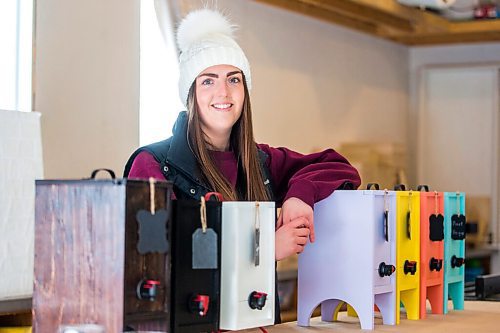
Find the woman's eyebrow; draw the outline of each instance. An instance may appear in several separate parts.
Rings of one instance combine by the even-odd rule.
[[[231,71],[233,72],[228,72],[226,76],[227,77],[237,74],[242,74],[242,71]]]
[[[219,75],[214,73],[203,73],[198,76],[199,77],[206,76],[215,78],[219,78]],[[231,71],[233,72],[228,72],[226,75],[226,77],[229,77],[236,74],[242,74],[242,71]]]
[[[220,77],[216,74],[212,73],[203,73],[198,76],[199,77],[206,76],[216,78]]]

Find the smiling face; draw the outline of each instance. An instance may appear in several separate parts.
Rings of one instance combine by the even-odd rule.
[[[245,95],[242,72],[238,68],[228,65],[217,65],[208,68],[201,72],[195,80],[196,94],[196,102],[198,106],[202,130],[214,146],[220,149],[227,149],[232,128],[241,116]]]

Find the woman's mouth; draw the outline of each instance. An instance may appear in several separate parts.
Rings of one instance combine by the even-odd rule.
[[[212,104],[212,108],[213,107],[218,110],[224,111],[227,110],[233,106],[233,104],[229,103],[215,103],[217,104]]]

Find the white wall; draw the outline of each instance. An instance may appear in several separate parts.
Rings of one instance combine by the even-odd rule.
[[[218,7],[229,13],[234,21],[242,26],[236,34],[251,63],[254,86],[252,93],[256,139],[274,145],[283,145],[304,152],[354,141],[384,141],[405,143],[408,99],[408,52],[406,47],[372,37],[287,11],[245,0],[218,0]],[[139,0],[106,0],[45,0],[37,2],[35,92],[35,110],[42,112],[45,176],[49,178],[85,177],[96,167],[109,167],[120,173],[128,156],[138,144],[139,66]],[[192,5],[200,6],[200,0],[189,0]]]
[[[500,64],[500,43],[492,43],[428,47],[416,47],[410,49],[409,58],[410,82],[410,100],[409,117],[410,121],[409,132],[410,170],[410,177],[415,183],[416,175],[416,152],[417,146],[416,135],[418,115],[419,74],[423,68],[437,65],[450,66],[457,65],[472,66],[484,64]],[[496,273],[500,272],[500,253],[498,249],[492,253],[491,264],[491,272]],[[496,221],[500,219],[500,204],[497,204]],[[477,161],[478,166],[474,173],[478,173],[481,168],[481,161]],[[499,231],[498,226],[492,225],[493,230],[496,228],[497,238]],[[499,168],[498,163],[493,166]]]
[[[219,7],[227,9],[233,20],[241,26],[236,34],[250,61],[253,82],[252,101],[256,140],[278,146],[282,145],[307,153],[316,148],[337,147],[343,142],[366,141],[406,143],[406,132],[408,97],[408,52],[406,47],[288,11],[251,1],[241,0],[224,1],[218,0]]]
[[[340,143],[359,141],[408,143],[410,151],[410,180],[415,181],[416,117],[416,92],[419,67],[434,64],[500,62],[500,43],[409,48],[308,17],[247,0],[218,0],[218,7],[225,10],[241,28],[236,34],[251,63],[254,86],[252,96],[256,139],[274,145],[283,145],[304,152],[329,146],[337,147]],[[127,158],[139,142],[139,0],[38,0],[36,10],[36,62],[34,82],[35,99],[34,110],[42,112],[42,128],[45,178],[86,177],[96,167],[109,167],[120,173]],[[182,0],[198,7],[202,2],[198,0]]]
[[[44,0],[36,2],[36,47],[34,84],[35,98],[34,109],[42,113],[42,126],[45,178],[75,178],[88,177],[94,168],[107,167],[121,173],[127,157],[138,144],[139,66],[139,0]]]
[[[412,184],[416,183],[416,155],[417,143],[416,139],[417,131],[418,110],[419,78],[420,71],[427,66],[431,66],[442,65],[446,66],[463,64],[469,66],[484,64],[500,63],[500,43],[489,43],[425,47],[414,47],[409,49],[409,91],[410,95],[409,100],[409,120],[410,124],[408,134],[408,139],[410,155],[410,166],[409,173]]]
[[[369,141],[409,143],[410,153],[410,180],[415,181],[414,159],[416,130],[415,101],[418,69],[428,64],[500,61],[500,43],[409,48],[291,12],[246,0],[218,0],[218,7],[225,10],[240,27],[237,36],[251,63],[254,86],[252,93],[256,139],[274,145],[284,145],[304,152],[328,146],[338,146],[341,142]],[[34,109],[42,113],[45,177],[85,177],[94,168],[106,166],[120,172],[127,157],[138,144],[139,66],[139,0],[86,0],[37,0],[35,89],[36,95]],[[193,6],[201,6],[198,0],[183,0]]]

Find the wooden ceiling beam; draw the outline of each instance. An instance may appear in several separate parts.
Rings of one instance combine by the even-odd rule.
[[[254,0],[254,1],[275,6],[288,10],[326,21],[344,26],[370,34],[375,34],[377,31],[377,25],[356,19],[330,11],[307,2],[299,0]]]
[[[431,32],[432,31],[447,31],[449,28],[449,22],[445,19],[437,15],[425,11],[418,8],[414,8],[402,5],[395,0],[347,0],[349,1],[353,1],[361,5],[371,8],[390,13],[393,15],[409,21],[419,30]]]
[[[500,19],[494,20],[480,20],[464,22],[455,22],[451,24],[449,31],[452,33],[460,33],[464,32],[469,33],[479,33],[486,32],[484,33],[495,31],[500,33]]]
[[[449,33],[437,34],[439,33],[428,34],[412,35],[393,37],[391,39],[400,43],[411,46],[434,45],[465,43],[482,43],[492,41],[500,41],[500,32],[492,31],[494,32],[487,32],[479,34],[477,33]]]
[[[264,0],[253,0],[262,3],[272,5],[350,28],[407,45],[421,45],[476,42],[495,41],[500,41],[500,20],[491,20],[464,22],[451,22],[437,15],[422,10],[401,5],[394,0]]]
[[[472,21],[470,22],[458,22],[450,23],[449,31],[441,33],[425,33],[393,35],[387,35],[388,38],[401,43],[409,45],[429,45],[442,44],[465,43],[496,41],[500,41],[500,21]]]
[[[288,2],[300,2],[329,11],[338,13],[342,15],[350,17],[377,25],[382,24],[407,32],[411,32],[415,30],[413,22],[405,17],[402,17],[381,9],[375,6],[368,6],[361,1],[353,0],[294,0]]]

